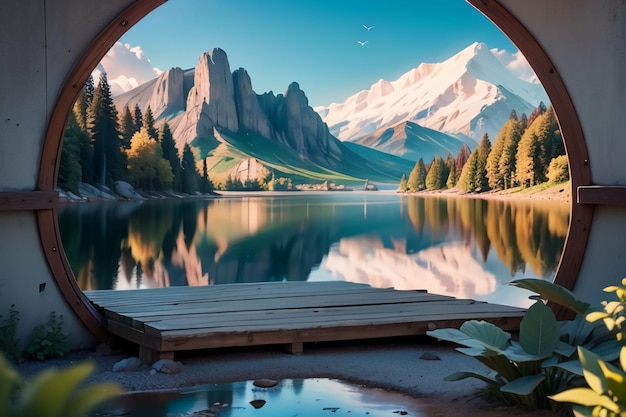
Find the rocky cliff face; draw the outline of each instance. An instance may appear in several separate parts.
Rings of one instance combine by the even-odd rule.
[[[250,77],[245,69],[240,68],[233,73],[234,92],[235,96],[236,110],[241,128],[249,130],[268,138],[273,137],[273,130],[267,117],[262,110],[256,93],[253,91]]]
[[[170,116],[185,109],[185,101],[183,84],[184,76],[183,70],[177,67],[164,72],[157,78],[155,86],[153,88],[149,104],[155,118],[161,118]]]
[[[195,70],[194,84],[189,93],[187,99],[186,109],[204,116],[213,122],[214,126],[234,132],[238,131],[238,118],[235,103],[233,79],[226,54],[222,49],[216,48],[201,55]]]
[[[220,159],[228,158],[229,174],[234,177],[240,174],[236,165],[253,159],[261,165],[254,172],[265,172],[268,166],[275,168],[283,164],[299,164],[322,174],[343,173],[350,177],[349,171],[362,173],[368,162],[348,149],[330,133],[327,126],[316,112],[310,107],[306,96],[297,83],[292,83],[284,94],[275,95],[271,92],[258,96],[253,89],[251,79],[245,69],[240,68],[231,73],[227,55],[222,49],[217,48],[201,54],[195,70],[182,71],[179,67],[167,71],[158,78],[124,94],[116,105],[138,104],[145,112],[149,103],[158,121],[168,121],[179,150],[188,143],[197,147],[201,158],[212,157],[212,152],[217,146]],[[222,167],[218,174],[227,175]],[[296,167],[296,172],[303,171]]]

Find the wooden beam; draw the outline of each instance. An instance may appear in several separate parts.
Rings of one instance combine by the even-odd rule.
[[[20,192],[0,192],[0,211],[38,210],[55,208],[57,206],[59,199],[58,192],[54,191],[22,191]]]
[[[626,186],[611,186],[592,185],[588,186],[581,186],[577,187],[576,197],[577,203],[581,204],[596,205],[626,205]]]

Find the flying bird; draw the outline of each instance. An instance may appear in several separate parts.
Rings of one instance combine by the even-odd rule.
[[[358,41],[356,42],[362,46],[365,46],[366,43],[368,43],[368,41]]]
[[[369,31],[370,30],[374,28],[376,26],[367,26],[363,24],[362,26],[367,30]]]

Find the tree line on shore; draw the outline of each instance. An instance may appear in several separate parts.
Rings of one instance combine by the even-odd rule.
[[[96,87],[92,76],[81,91],[69,116],[64,136],[58,176],[58,183],[61,188],[77,193],[80,182],[107,187],[118,181],[126,181],[137,187],[148,191],[169,190],[191,194],[198,192],[209,193],[214,189],[208,174],[205,160],[199,168],[191,147],[186,143],[180,155],[167,122],[160,129],[156,128],[152,111],[149,106],[143,115],[137,104],[132,111],[127,107],[119,114],[113,102],[109,84],[105,73],[103,72]]]
[[[64,136],[57,183],[61,188],[77,193],[81,182],[98,186],[110,186],[119,181],[125,181],[144,191],[171,191],[189,194],[213,192],[215,188],[225,190],[275,190],[291,188],[291,180],[283,178],[276,179],[272,173],[260,180],[256,179],[243,182],[230,176],[223,184],[214,185],[209,177],[206,159],[198,160],[191,146],[186,143],[181,153],[177,148],[168,123],[157,129],[152,111],[149,106],[143,114],[138,104],[131,110],[127,105],[119,115],[113,101],[106,74],[102,73],[97,87],[91,77],[81,91],[69,116]],[[408,176],[402,175],[398,190],[404,192],[411,192],[457,188],[465,192],[474,192],[532,186],[545,182],[560,182],[569,179],[568,163],[557,121],[553,109],[542,104],[527,117],[524,113],[519,119],[514,111],[497,136],[493,146],[486,133],[473,152],[465,144],[455,159],[450,153],[445,160],[437,155],[427,166],[421,157]]]
[[[569,166],[557,120],[553,108],[541,104],[527,117],[524,113],[519,119],[514,109],[509,119],[499,132],[493,146],[487,134],[482,137],[476,149],[472,152],[467,145],[463,146],[456,158],[449,154],[445,160],[436,155],[427,167],[422,158],[418,160],[407,178],[405,174],[401,179],[398,190],[402,192],[416,192],[426,190],[439,190],[455,188],[465,192],[482,192],[492,190],[504,190],[516,187],[525,188],[548,182],[557,183],[569,180]]]

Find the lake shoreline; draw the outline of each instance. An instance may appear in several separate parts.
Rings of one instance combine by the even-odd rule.
[[[377,191],[359,190],[342,191],[341,193],[361,192],[374,193],[395,193],[406,196],[456,198],[463,198],[493,200],[533,200],[567,202],[571,202],[571,182],[567,181],[541,190],[525,189],[499,190],[476,193],[467,193],[458,189],[434,190],[427,190],[415,192],[399,192],[394,190],[382,189]],[[301,195],[307,193],[336,193],[336,191],[293,190],[289,191],[221,191],[208,194],[201,194],[191,195],[171,192],[155,193],[141,193],[141,198],[129,199],[108,193],[104,196],[89,193],[77,198],[63,190],[59,190],[59,201],[63,204],[100,202],[109,202],[152,200],[187,199],[239,198],[244,197]]]

